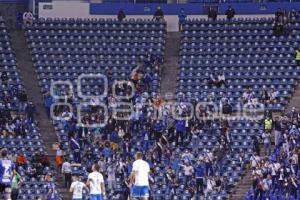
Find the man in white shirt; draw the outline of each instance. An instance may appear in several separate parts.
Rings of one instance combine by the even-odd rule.
[[[82,182],[81,182],[78,176],[74,176],[74,180],[71,185],[70,190],[71,193],[73,193],[72,200],[82,200],[83,196],[83,189],[87,186]]]
[[[99,168],[100,168],[98,164],[94,164],[92,167],[92,171],[94,171],[88,175],[88,179],[86,184],[90,189],[90,200],[103,200],[103,198],[105,195],[105,187],[103,175],[100,173],[99,172]]]
[[[70,187],[72,180],[72,174],[71,176],[72,171],[72,167],[69,161],[66,159],[64,163],[62,165],[62,173],[64,174],[65,178],[65,187],[68,188]]]
[[[131,175],[130,176],[130,183],[134,185],[133,186],[131,189],[131,197],[136,198],[138,198],[142,200],[148,200],[149,196],[149,178],[150,168],[148,163],[142,159],[143,156],[141,152],[137,152],[135,156],[136,161],[133,162],[133,166]]]
[[[259,164],[260,160],[260,157],[256,154],[258,153],[253,153],[255,154],[251,156],[250,161],[252,169],[255,169],[258,164]]]
[[[107,173],[108,177],[107,175],[108,189],[110,191],[114,191],[116,187],[116,179],[115,170],[115,166],[113,165],[109,165],[107,169]]]

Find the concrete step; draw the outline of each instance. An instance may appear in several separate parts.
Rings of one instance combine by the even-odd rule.
[[[178,62],[179,60],[180,40],[180,33],[178,32],[169,32],[167,33],[165,53],[164,58],[164,62],[162,70],[161,79],[161,94],[163,97],[167,94],[170,93],[174,95],[176,91],[176,83],[179,66]]]
[[[55,166],[55,151],[51,149],[53,143],[57,142],[57,136],[53,126],[51,120],[48,119],[43,103],[43,97],[40,91],[40,86],[39,88],[38,82],[37,75],[34,68],[32,60],[26,41],[23,30],[10,30],[12,42],[12,46],[15,51],[18,64],[20,71],[29,100],[33,102],[36,107],[37,112],[36,119],[42,138],[44,142],[45,148],[49,156],[52,166]],[[58,172],[54,175],[58,181],[59,188],[58,189],[62,191],[63,183]],[[69,193],[63,192],[63,199],[69,200],[71,197]]]

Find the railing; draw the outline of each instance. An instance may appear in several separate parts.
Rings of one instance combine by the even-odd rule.
[[[300,2],[300,0],[102,0],[102,3],[175,3],[179,4],[186,3],[253,3],[264,3],[273,2],[271,3],[278,2]]]
[[[0,0],[0,3],[12,3],[17,4],[15,3],[22,4],[27,4],[29,0]]]

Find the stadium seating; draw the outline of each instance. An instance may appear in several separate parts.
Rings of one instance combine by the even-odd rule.
[[[250,86],[259,100],[262,90],[273,88],[279,92],[278,99],[278,103],[267,105],[267,110],[274,111],[282,111],[292,94],[296,85],[300,72],[300,67],[296,65],[294,57],[295,49],[300,45],[300,25],[299,21],[293,21],[290,28],[291,30],[288,35],[276,36],[273,33],[273,18],[246,19],[235,19],[231,21],[221,19],[216,21],[205,20],[201,19],[191,19],[186,21],[183,26],[180,55],[180,70],[177,83],[177,95],[178,99],[187,99],[190,101],[194,100],[208,102],[210,96],[214,96],[214,102],[218,105],[225,96],[233,107],[233,110],[238,110],[237,105],[243,105],[242,98],[244,89]],[[236,167],[240,165],[240,161],[236,159],[241,151],[245,152],[246,163],[253,153],[253,137],[260,136],[264,128],[254,121],[246,120],[242,122],[234,120],[230,122],[231,146],[232,150],[221,162],[224,168],[223,172],[232,178],[232,185],[235,185],[243,173],[243,169]],[[208,85],[209,75],[216,72],[224,72],[226,79],[225,86],[219,87]],[[205,147],[215,144],[210,138],[208,143],[203,142]]]
[[[24,89],[20,75],[17,68],[16,58],[11,46],[10,36],[4,22],[0,20],[0,61],[1,83],[1,105],[0,109],[1,117],[0,148],[7,148],[9,155],[17,155],[22,152],[26,155],[28,162],[27,166],[21,166],[17,167],[17,171],[21,176],[24,182],[22,184],[20,188],[20,194],[19,199],[35,199],[44,193],[45,182],[43,179],[45,174],[49,173],[52,169],[48,167],[42,168],[41,176],[35,177],[30,177],[27,173],[29,169],[33,167],[33,159],[37,154],[38,152],[43,153],[45,152],[44,145],[36,123],[28,120],[24,115],[24,109],[26,105],[20,107],[20,103],[18,99],[18,91]],[[12,132],[5,129],[11,125]]]
[[[18,100],[17,91],[23,89],[23,87],[19,73],[16,66],[16,61],[14,53],[10,45],[11,45],[9,36],[8,31],[3,21],[0,21],[0,63],[1,85],[1,90],[0,101],[1,107],[6,108],[9,110],[17,110],[19,101]]]
[[[208,94],[214,93],[215,98],[218,100],[225,95],[230,101],[232,105],[242,104],[241,98],[243,91],[246,87],[251,87],[258,97],[261,93],[263,89],[269,89],[273,88],[280,93],[278,95],[279,100],[276,104],[268,106],[268,109],[275,111],[282,110],[293,91],[296,84],[300,68],[295,65],[294,54],[295,48],[299,46],[300,39],[299,32],[300,25],[299,21],[292,22],[290,29],[293,31],[287,36],[275,36],[273,33],[273,18],[262,18],[260,19],[236,19],[232,21],[220,20],[213,22],[205,20],[189,20],[185,23],[182,38],[180,66],[180,73],[177,88],[177,94],[185,94],[189,97],[205,100]],[[226,88],[209,88],[206,81],[209,79],[209,75],[215,72],[224,72],[226,79]]]
[[[147,20],[126,20],[122,22],[110,19],[42,19],[38,19],[32,26],[27,29],[26,34],[28,43],[38,75],[42,92],[44,93],[48,92],[53,81],[70,81],[74,86],[75,104],[83,99],[78,98],[76,89],[78,77],[82,74],[101,73],[105,75],[111,74],[111,81],[116,80],[130,80],[131,76],[131,71],[141,62],[145,61],[150,57],[163,59],[166,28],[166,23]],[[66,123],[62,120],[55,120],[54,122],[60,141],[63,145],[68,158],[72,162],[74,159],[72,152],[69,147],[69,142],[68,133],[65,128]],[[88,95],[99,95],[103,90],[103,81],[96,86],[95,81],[87,80],[82,83],[82,92]],[[157,93],[160,88],[160,79],[158,70],[147,67],[146,71],[152,74],[152,80],[150,88],[150,92]],[[86,175],[87,165],[73,167],[72,174]],[[123,190],[121,178],[117,177],[119,190]],[[93,148],[93,155],[99,155],[99,148]],[[109,81],[109,87],[113,84]]]
[[[56,19],[40,19],[33,24],[27,31],[28,41],[38,73],[43,92],[49,91],[51,81],[62,80],[71,80],[74,82],[81,73],[98,73],[107,74],[108,71],[112,72],[112,80],[129,80],[132,69],[136,67],[138,61],[146,59],[148,55],[162,57],[164,50],[164,38],[166,27],[164,22],[158,22],[138,20],[130,20],[121,22],[114,20],[94,19],[90,20],[86,19],[74,19],[68,20],[64,19],[60,20]],[[157,92],[159,88],[159,77],[157,72],[153,74],[154,80],[152,86],[152,91]],[[91,89],[94,83],[90,84],[86,83],[90,94],[94,92]]]
[[[295,47],[299,46],[300,41],[299,30],[299,22],[292,22],[292,30],[289,36],[274,36],[272,29],[273,19],[238,19],[230,21],[218,20],[214,22],[206,20],[189,20],[183,24],[180,57],[180,71],[177,83],[177,99],[207,101],[207,97],[213,93],[216,102],[226,95],[232,105],[242,104],[241,99],[244,88],[251,87],[258,97],[262,90],[273,88],[280,93],[276,104],[268,105],[268,109],[274,111],[282,111],[290,98],[296,84],[300,68],[296,66],[292,55]],[[112,80],[129,80],[132,69],[136,66],[139,59],[143,60],[149,55],[163,57],[166,26],[165,22],[158,22],[139,20],[130,20],[122,22],[109,19],[40,19],[28,28],[26,34],[43,93],[49,91],[51,82],[70,80],[75,86],[78,76],[84,73],[100,73],[107,74],[112,71]],[[231,188],[234,187],[244,172],[244,168],[239,157],[240,152],[245,153],[246,163],[253,153],[253,137],[259,136],[263,129],[259,121],[251,121],[247,119],[237,119],[230,122],[231,149],[230,153],[220,160],[214,170],[217,175],[228,177],[229,190],[224,190],[210,194],[211,199],[224,199],[228,197]],[[170,198],[171,194],[178,199],[188,199],[192,196],[188,188],[189,182],[180,170],[176,171],[180,185],[173,192],[168,184],[164,172],[166,171],[168,159],[163,156],[161,163],[150,163],[153,170],[153,176],[155,180],[152,186],[154,188],[152,196],[156,199]],[[199,145],[188,144],[188,148],[192,150],[193,157],[197,158],[213,150],[219,143],[221,124],[219,120],[214,120],[211,124],[207,125],[199,137]],[[56,120],[54,123],[60,139],[70,161],[74,161],[74,156],[69,147],[69,137],[64,120]],[[209,74],[221,71],[225,73],[226,79],[226,85],[221,87],[211,87],[207,85]],[[129,152],[131,157],[138,150],[143,150],[143,135],[139,131],[130,139],[130,144],[136,147]],[[101,85],[86,81],[82,90],[88,94],[101,94]],[[91,163],[87,163],[74,167],[72,173],[85,176]],[[175,154],[174,160],[180,162],[185,147],[178,147],[172,143],[171,149]],[[117,184],[116,191],[124,191],[124,186],[122,176],[128,176],[128,171],[123,174],[117,174]],[[159,92],[159,73],[154,71],[154,80],[151,86],[151,92]],[[103,155],[103,148],[92,144],[92,153],[94,157]],[[110,159],[111,163],[117,163],[123,155],[117,154]],[[79,100],[75,89],[75,103]],[[154,141],[150,140],[150,146],[154,147]],[[80,153],[84,154],[87,147]]]

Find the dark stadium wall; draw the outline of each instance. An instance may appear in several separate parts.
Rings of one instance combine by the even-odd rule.
[[[235,3],[227,4],[229,3],[215,4],[200,4],[196,3],[190,4],[129,4],[125,4],[91,3],[90,6],[90,14],[95,15],[112,14],[117,13],[119,9],[123,9],[126,14],[137,15],[137,14],[142,15],[147,15],[151,14],[155,11],[158,6],[160,6],[166,15],[174,15],[178,14],[181,8],[185,9],[186,14],[191,15],[201,15],[205,14],[205,11],[208,6],[218,6],[219,13],[224,13],[230,4],[235,9],[238,14],[246,15],[251,14],[272,14],[279,8],[285,9],[289,10],[293,8],[300,8],[300,2],[295,2],[291,3],[287,2],[281,3],[274,2],[272,3]]]
[[[158,5],[164,10],[167,23],[167,27],[168,31],[178,31],[178,14],[180,9],[184,8],[188,18],[206,18],[205,11],[204,13],[205,7],[201,4],[131,4],[91,4],[87,2],[75,1],[60,1],[46,2],[40,2],[38,7],[39,13],[39,17],[49,18],[115,18],[120,9],[124,10],[128,18],[135,18],[152,19],[154,13]],[[260,3],[246,4],[242,3],[238,4],[230,4],[236,9],[237,17],[267,17],[274,16],[274,12],[280,7],[283,9],[292,9],[293,7],[300,8],[300,2],[298,3],[276,3],[258,4]],[[220,4],[219,9],[220,14],[224,13],[229,4]],[[225,17],[224,15],[220,15],[219,18]]]
[[[0,16],[1,14],[6,22],[6,25],[9,27],[15,27],[16,21],[16,17],[18,13],[23,13],[23,12],[28,10],[29,8],[29,0],[0,0]]]

